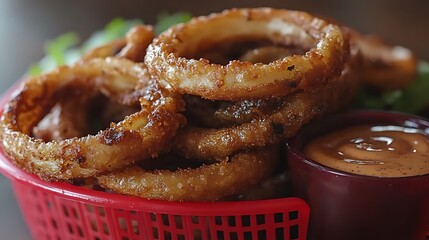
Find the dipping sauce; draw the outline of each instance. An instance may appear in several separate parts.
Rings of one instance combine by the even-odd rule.
[[[305,147],[304,152],[309,158],[326,166],[347,172],[356,174],[381,177],[396,177],[415,176],[429,174],[429,138],[428,134],[421,130],[408,127],[395,126],[391,125],[359,125],[342,129],[314,139]]]

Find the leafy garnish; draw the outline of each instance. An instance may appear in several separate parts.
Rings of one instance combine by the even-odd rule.
[[[425,110],[425,108],[429,107],[429,62],[420,61],[418,68],[418,76],[414,83],[402,90],[387,91],[381,92],[377,90],[366,87],[363,87],[357,95],[355,106],[361,108],[380,109],[404,112],[414,114],[418,114]]]
[[[128,30],[135,26],[143,23],[142,21],[137,19],[135,20],[126,20],[119,18],[115,18],[105,26],[103,30],[98,31],[91,35],[91,36],[87,41],[83,43],[82,49],[83,53],[87,52],[92,49],[117,39],[124,37]]]
[[[57,66],[70,63],[72,60],[72,58],[76,58],[76,52],[70,50],[74,47],[79,43],[79,37],[76,33],[71,32],[61,35],[54,40],[46,42],[44,50],[47,55],[36,64],[32,65],[27,73],[31,76],[39,75],[44,71],[53,69]]]
[[[80,39],[78,35],[72,32],[61,35],[55,39],[46,43],[45,50],[45,57],[41,59],[38,63],[31,65],[27,72],[27,75],[34,76],[53,69],[60,65],[67,64],[71,64],[76,61],[85,53],[94,48],[125,36],[126,32],[133,27],[143,23],[140,19],[131,20],[127,20],[120,18],[115,18],[104,27],[104,29],[97,31],[89,38],[79,46]],[[189,21],[191,17],[190,13],[179,12],[174,14],[169,15],[165,13],[159,15],[158,22],[155,26],[156,35],[173,25]]]
[[[177,24],[187,22],[192,18],[192,15],[188,13],[183,12],[179,12],[170,15],[166,13],[161,13],[158,17],[158,21],[156,25],[155,26],[155,32],[157,35],[168,29],[170,27]]]
[[[418,113],[422,111],[429,106],[429,63],[425,62],[421,62],[419,65],[419,75],[415,82],[410,86],[402,91],[401,97],[396,100],[393,104],[393,109],[399,111],[414,113]]]

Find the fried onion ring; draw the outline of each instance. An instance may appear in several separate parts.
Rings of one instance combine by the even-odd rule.
[[[97,88],[96,82],[102,79],[109,81],[116,78],[129,78],[136,82],[140,79],[144,71],[142,65],[136,64],[128,65],[126,59],[117,59],[113,60],[109,59],[94,59],[85,63],[81,62],[71,67],[63,66],[52,72],[30,79],[24,83],[20,91],[5,107],[0,125],[1,137],[1,142],[5,151],[15,164],[26,170],[49,180],[64,180],[89,177],[109,171],[115,170],[144,159],[158,155],[169,142],[184,121],[182,117],[178,112],[184,108],[180,96],[159,88],[155,82],[148,87],[148,93],[139,99],[141,107],[140,111],[128,116],[117,124],[112,123],[108,129],[101,131],[94,135],[57,141],[44,142],[31,136],[32,129],[49,111],[55,103],[56,95],[61,94],[61,90],[72,85],[77,87],[81,85],[90,84]],[[131,89],[129,86],[122,89]]]
[[[98,184],[104,188],[117,193],[142,197],[150,199],[158,199],[172,201],[214,201],[224,197],[242,193],[246,189],[261,181],[272,173],[278,160],[279,152],[269,146],[268,148],[244,153],[240,153],[234,156],[225,158],[220,162],[212,164],[204,165],[195,169],[179,169],[174,171],[168,170],[155,170],[149,171],[142,168],[135,166],[116,173],[112,173],[98,177]]]
[[[303,12],[264,8],[254,9],[233,9],[217,14],[212,14],[207,17],[198,17],[185,24],[179,24],[158,36],[147,50],[145,61],[151,74],[158,77],[163,85],[169,83],[176,92],[195,95],[214,100],[235,100],[281,97],[301,90],[318,89],[330,80],[340,75],[349,53],[349,44],[339,27]],[[277,60],[268,64],[244,62],[237,60],[230,61],[227,65],[211,63],[206,59],[193,59],[198,57],[198,53],[210,48],[222,42],[235,39],[265,39],[277,44],[288,46],[298,45],[305,49],[311,49],[303,55],[294,55]]]
[[[403,89],[415,81],[417,74],[417,58],[409,49],[399,46],[392,46],[386,43],[380,38],[373,36],[365,36],[355,32],[352,33],[351,43],[356,45],[362,56],[362,79],[364,83],[384,90]]]
[[[90,64],[101,72],[99,77],[94,78],[94,84],[97,85],[102,93],[118,103],[126,105],[132,105],[138,103],[140,98],[145,94],[148,85],[152,78],[143,63],[136,64],[135,62],[125,59],[121,59],[114,57],[109,57],[104,60],[102,59],[95,59],[91,60]],[[81,65],[83,66],[87,64],[85,61]]]
[[[117,57],[123,57],[132,60],[136,62],[142,62],[144,59],[146,53],[146,49],[153,39],[155,35],[154,31],[152,26],[148,25],[140,25],[135,27],[134,27],[129,30],[126,35],[126,39],[127,43],[125,47],[117,54]]]
[[[120,40],[115,40],[110,42],[106,44],[95,48],[91,50],[83,55],[82,60],[86,61],[95,58],[104,58],[114,56],[118,54],[126,45],[126,43],[127,43],[125,39],[118,39]]]
[[[276,109],[271,114],[263,115],[254,119],[249,122],[220,129],[208,128],[204,128],[189,124],[182,129],[175,138],[173,146],[173,151],[186,158],[199,159],[220,159],[224,157],[229,156],[240,150],[266,146],[267,145],[277,143],[286,138],[294,136],[302,126],[315,117],[325,113],[336,111],[345,106],[351,99],[358,86],[358,82],[350,66],[346,66],[340,78],[331,82],[320,91],[308,93],[297,93],[289,95],[283,99],[283,105]]]
[[[106,44],[99,47],[93,49],[87,53],[81,58],[84,60],[88,60],[94,58],[104,58],[114,56],[121,58],[126,58],[135,62],[142,62],[145,56],[147,47],[152,41],[155,35],[154,31],[152,26],[148,25],[139,25],[132,28],[126,33],[126,37],[122,39],[112,41]]]

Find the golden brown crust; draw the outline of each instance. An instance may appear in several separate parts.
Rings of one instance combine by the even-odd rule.
[[[319,88],[340,74],[349,53],[348,41],[342,33],[341,29],[337,26],[303,12],[263,8],[254,9],[236,9],[228,10],[218,14],[212,14],[206,17],[198,17],[185,24],[178,25],[161,34],[148,48],[145,60],[151,74],[158,77],[163,84],[170,84],[176,92],[198,95],[204,98],[215,100],[235,100],[280,97],[299,91]],[[274,42],[289,45],[298,44],[312,47],[303,55],[294,55],[277,60],[268,64],[244,62],[237,60],[230,61],[227,65],[211,63],[206,59],[192,59],[185,56],[195,56],[200,51],[208,46],[230,39],[231,38],[264,38]]]
[[[7,105],[3,114],[0,125],[3,146],[5,151],[14,162],[21,167],[46,179],[55,180],[62,180],[89,177],[105,172],[121,168],[140,160],[156,156],[169,142],[183,122],[182,116],[178,112],[182,110],[183,104],[180,96],[168,92],[159,88],[155,85],[150,85],[148,92],[149,96],[139,98],[141,108],[139,112],[128,116],[117,124],[113,124],[107,129],[96,134],[83,137],[47,142],[31,137],[32,129],[46,114],[55,103],[55,96],[62,88],[72,85],[76,86],[88,84],[97,89],[96,82],[102,78],[109,80],[116,78],[125,78],[134,79],[135,84],[140,78],[140,73],[138,65],[132,65],[133,69],[126,68],[128,60],[122,59],[111,60],[107,59],[94,59],[88,62],[79,63],[71,67],[61,67],[53,72],[27,80],[21,90]],[[111,64],[114,62],[120,65]]]
[[[337,111],[348,104],[358,87],[358,81],[354,72],[349,65],[344,69],[342,76],[328,84],[328,85],[318,91],[306,93],[295,93],[284,98],[282,106],[268,114],[258,117],[249,122],[219,129],[197,127],[189,124],[179,131],[174,141],[173,150],[180,155],[194,159],[221,159],[244,149],[249,149],[277,143],[285,138],[292,137],[296,134],[301,127],[315,117],[327,113]]]
[[[265,149],[242,153],[227,158],[217,163],[205,165],[195,169],[179,169],[174,171],[164,170],[159,170],[149,171],[136,166],[117,172],[98,177],[98,184],[111,191],[128,195],[138,196],[150,199],[158,199],[172,201],[215,201],[227,196],[238,194],[269,176],[273,171],[278,161],[279,155],[275,148],[270,147]]]

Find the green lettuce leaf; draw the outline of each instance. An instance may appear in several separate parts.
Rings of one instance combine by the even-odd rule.
[[[419,114],[426,110],[429,106],[429,62],[420,61],[418,68],[418,76],[414,83],[402,90],[386,91],[382,92],[373,88],[363,87],[357,95],[356,97],[354,106],[358,108],[379,109],[397,111],[414,114]]]
[[[183,12],[179,12],[170,15],[166,13],[161,13],[158,17],[158,21],[156,25],[155,23],[155,32],[157,35],[168,29],[170,27],[177,24],[182,23],[189,21],[192,17],[192,15],[188,13]]]
[[[41,73],[52,70],[60,65],[67,64],[71,64],[78,60],[83,54],[96,47],[100,46],[116,39],[123,38],[128,30],[135,26],[143,23],[141,19],[128,20],[120,18],[115,18],[110,22],[101,30],[97,31],[93,34],[84,42],[79,45],[80,41],[80,38],[78,34],[71,32],[61,35],[55,39],[46,43],[45,48],[45,56],[38,62],[32,65],[27,71],[27,75],[32,76],[40,75]],[[182,23],[190,20],[192,16],[189,13],[179,12],[170,15],[165,13],[159,15],[158,22],[155,26],[155,32],[158,34],[175,24]]]

